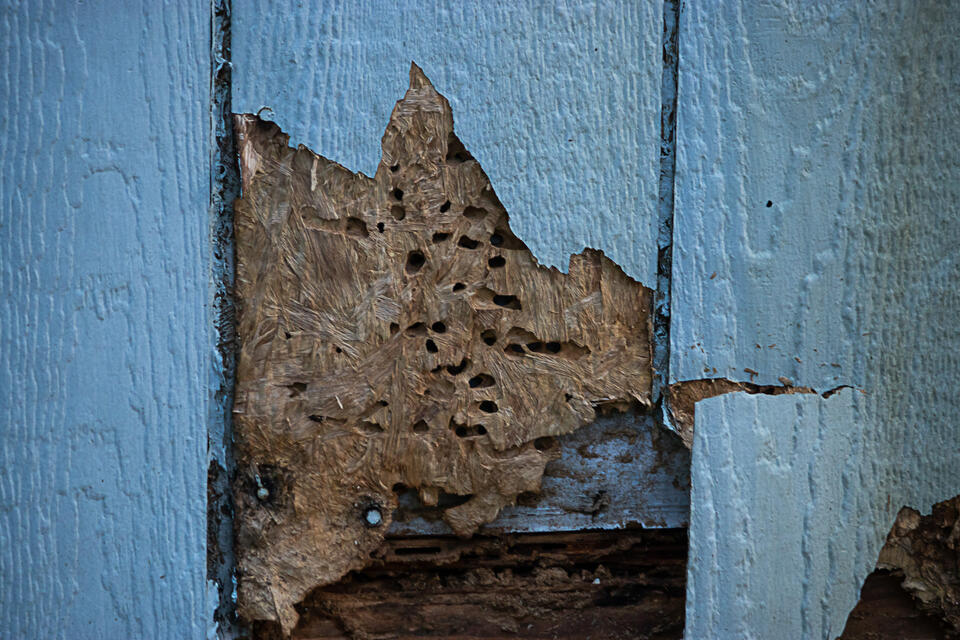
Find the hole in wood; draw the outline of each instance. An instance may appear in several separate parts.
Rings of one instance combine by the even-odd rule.
[[[488,400],[484,400],[479,403],[478,407],[482,412],[487,413],[495,413],[499,410],[498,406],[495,402]]]
[[[426,350],[431,353],[438,353],[438,347],[432,339],[428,339],[425,344]]]
[[[484,373],[471,377],[468,383],[471,388],[486,388],[494,386],[495,380],[491,375]]]
[[[296,397],[298,396],[307,389],[307,384],[302,382],[296,382],[287,386],[290,391],[290,397]]]
[[[441,321],[436,321],[431,326],[431,330],[437,333],[445,333],[447,329],[445,324]]]
[[[417,250],[409,252],[406,263],[405,270],[408,275],[412,275],[418,273],[424,265],[426,261],[426,259],[423,253]]]
[[[493,256],[488,261],[488,265],[492,268],[501,268],[505,266],[505,259],[501,256]]]
[[[432,237],[432,242],[435,244],[448,240],[451,234],[444,232],[435,232]]]
[[[391,214],[393,218],[397,221],[401,221],[405,219],[406,215],[405,208],[399,205],[395,205],[391,207]]]
[[[423,420],[419,420],[414,424],[412,428],[414,432],[419,433],[425,433],[429,431],[429,427],[427,423]]]
[[[464,371],[469,364],[469,360],[465,358],[457,365],[447,365],[446,370],[449,374],[454,376],[458,375]]]
[[[487,214],[486,210],[477,207],[471,206],[467,206],[463,212],[464,217],[468,219],[475,220],[484,218]]]
[[[451,203],[448,199],[440,206],[439,210],[442,214],[443,213],[447,212],[450,208],[451,207]]]
[[[365,237],[369,236],[366,224],[358,218],[351,217],[346,220],[346,230],[347,234],[357,237]]]
[[[466,235],[462,235],[458,241],[458,246],[464,248],[472,250],[478,248],[479,242],[470,238]]]

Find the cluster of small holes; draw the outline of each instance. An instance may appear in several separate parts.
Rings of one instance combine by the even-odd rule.
[[[466,438],[486,435],[487,431],[485,427],[481,424],[469,425],[457,423],[452,417],[449,424],[459,438]]]

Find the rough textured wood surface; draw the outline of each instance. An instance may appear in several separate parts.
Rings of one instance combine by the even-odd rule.
[[[865,581],[861,593],[860,600],[850,614],[839,640],[948,640],[947,631],[936,618],[920,610],[915,600],[902,588],[903,576],[896,573],[883,570],[877,570],[870,574]]]
[[[897,572],[903,575],[902,587],[918,601],[920,609],[940,620],[950,629],[953,637],[960,637],[960,495],[952,499],[934,505],[931,514],[924,516],[912,508],[902,508],[879,556],[878,568]]]
[[[408,93],[395,107],[383,139],[383,158],[373,179],[354,173],[303,148],[291,149],[280,129],[253,116],[236,117],[244,198],[236,206],[240,352],[235,410],[238,472],[235,494],[238,522],[241,613],[249,619],[279,620],[286,631],[297,621],[293,606],[310,588],[335,581],[351,569],[362,568],[382,540],[396,504],[395,485],[417,488],[424,504],[435,505],[445,493],[463,497],[442,516],[458,535],[468,536],[523,492],[537,491],[545,464],[556,455],[550,439],[593,421],[597,410],[650,406],[650,293],[597,250],[570,257],[569,274],[540,266],[525,245],[511,232],[506,214],[483,171],[454,135],[451,108],[414,64]]]
[[[480,527],[482,534],[504,534],[514,532],[543,532],[626,528],[639,525],[645,528],[670,528],[687,527],[689,520],[689,483],[690,452],[675,434],[664,429],[652,415],[636,411],[597,416],[596,421],[558,439],[550,446],[556,446],[559,457],[546,465],[538,494],[520,494],[515,505],[505,507],[494,521]],[[453,532],[442,519],[443,506],[428,507],[420,501],[416,490],[409,489],[399,494],[399,506],[389,530],[390,535],[449,535]]]
[[[388,539],[370,566],[335,585],[316,590],[304,601],[301,620],[291,636],[295,640],[318,640],[322,638],[393,639],[426,637],[467,640],[508,638],[554,640],[645,638],[651,640],[679,639],[682,635],[686,546],[686,530],[592,532],[510,535],[499,538],[478,538],[468,541],[442,537]],[[271,634],[261,632],[257,640],[266,640]]]
[[[9,639],[201,638],[206,633],[205,536],[206,432],[216,380],[210,294],[208,94],[209,90],[209,3],[190,0],[168,4],[134,0],[124,3],[32,1],[3,3],[0,12],[0,278],[0,638]]]

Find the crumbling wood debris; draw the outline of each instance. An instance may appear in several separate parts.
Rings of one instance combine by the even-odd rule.
[[[902,587],[918,601],[920,609],[943,621],[954,637],[960,637],[960,494],[952,499],[935,504],[930,515],[924,516],[907,506],[901,510],[879,556],[878,569],[902,573],[903,577]]]
[[[469,540],[446,537],[388,538],[366,569],[349,575],[336,584],[314,590],[300,606],[301,618],[291,637],[296,640],[440,638],[449,639],[575,639],[640,638],[677,640],[682,636],[685,601],[686,529],[508,535],[496,538],[479,536]],[[256,629],[261,640],[279,637],[278,630],[262,624]]]
[[[598,408],[649,407],[651,394],[650,293],[597,250],[570,257],[569,274],[540,266],[525,245],[511,232],[507,215],[483,171],[455,136],[450,106],[414,64],[408,92],[395,107],[382,142],[383,158],[373,179],[356,174],[303,148],[291,149],[279,128],[252,115],[236,116],[243,196],[236,205],[240,347],[235,408],[237,479],[234,487],[240,581],[239,613],[248,620],[278,620],[288,632],[298,619],[294,606],[313,587],[334,583],[349,571],[363,568],[381,543],[397,502],[394,486],[416,488],[424,505],[436,505],[442,493],[462,496],[462,503],[445,509],[443,517],[457,535],[469,536],[523,492],[537,492],[544,466],[557,452],[541,439],[566,434],[592,421]]]
[[[861,591],[860,600],[848,618],[841,640],[880,640],[960,638],[960,495],[934,505],[931,514],[926,516],[909,507],[901,509],[880,552],[876,569],[867,579]]]

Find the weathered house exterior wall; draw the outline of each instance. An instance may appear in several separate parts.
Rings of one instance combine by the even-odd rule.
[[[921,509],[958,492],[958,294],[960,95],[957,6],[940,2],[739,2],[684,2],[679,22],[680,48],[671,381],[716,377],[761,383],[856,388],[830,396],[724,396],[700,403],[694,445],[687,637],[832,637],[838,634],[898,508],[906,503]],[[209,627],[205,590],[207,434],[222,431],[211,287],[210,184],[210,3],[71,3],[6,3],[0,11],[0,104],[0,576],[0,637],[202,637]],[[434,1],[288,4],[234,0],[233,111],[262,111],[303,144],[355,171],[374,172],[382,130],[414,59],[452,103],[458,134],[489,174],[517,232],[542,262],[562,267],[585,246],[601,249],[644,285],[657,286],[663,2],[457,3]]]

